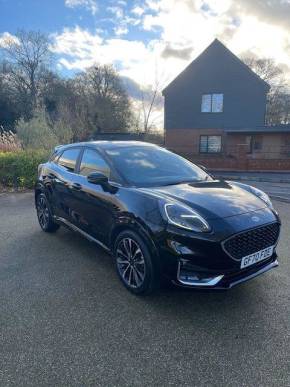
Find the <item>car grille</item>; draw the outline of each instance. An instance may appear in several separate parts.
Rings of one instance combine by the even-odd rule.
[[[231,237],[223,243],[223,247],[227,254],[233,258],[239,260],[248,255],[255,253],[268,247],[272,246],[276,244],[279,236],[280,225],[277,223],[273,223],[266,226],[261,227],[250,230],[236,235]]]

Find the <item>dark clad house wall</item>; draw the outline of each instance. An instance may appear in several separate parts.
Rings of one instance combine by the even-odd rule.
[[[266,102],[266,95],[269,90],[268,84],[263,81],[246,66],[219,41],[216,40],[195,60],[163,91],[165,108],[165,130],[173,129],[234,128],[241,128],[254,127],[264,125]],[[202,94],[224,93],[223,113],[201,113],[201,106]]]
[[[270,88],[268,84],[260,78],[220,42],[216,40],[163,90],[165,110],[165,143],[166,147],[188,158],[194,162],[216,170],[239,170],[272,171],[277,170],[290,171],[290,125],[266,126],[265,121],[267,94]],[[201,113],[202,94],[223,94],[223,111],[219,113]],[[200,136],[219,136],[215,141],[221,140],[221,147],[217,147],[215,152],[201,148],[202,142],[209,138]]]

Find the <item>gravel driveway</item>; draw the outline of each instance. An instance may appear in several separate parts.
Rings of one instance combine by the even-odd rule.
[[[52,236],[41,232],[37,222],[31,193],[0,195],[0,386],[174,386],[290,386],[290,205],[286,203],[274,203],[282,216],[283,230],[279,246],[280,267],[256,279],[226,292],[202,292],[174,289],[164,289],[147,298],[139,298],[128,293],[117,278],[111,258],[96,246],[79,236],[63,228]]]

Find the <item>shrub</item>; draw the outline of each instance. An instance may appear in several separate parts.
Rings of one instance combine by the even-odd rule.
[[[54,122],[51,121],[45,111],[40,109],[41,110],[35,110],[33,116],[30,120],[26,121],[22,118],[17,122],[16,129],[18,137],[22,144],[24,149],[40,149],[49,150],[59,144],[67,143],[71,142],[73,135],[72,131],[69,125],[65,124],[65,122],[60,119]]]
[[[37,177],[37,168],[39,164],[45,162],[48,157],[48,151],[19,151],[17,152],[0,152],[0,184],[5,187],[10,188],[20,189],[29,188],[33,188],[35,181]]]
[[[57,145],[58,141],[57,136],[53,132],[47,121],[46,117],[45,112],[40,110],[35,112],[33,117],[28,121],[26,121],[22,118],[17,122],[16,129],[19,140],[20,139],[24,149],[50,149]]]

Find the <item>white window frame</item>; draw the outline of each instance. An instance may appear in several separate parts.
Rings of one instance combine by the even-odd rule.
[[[199,153],[204,154],[220,154],[222,151],[222,136],[220,135],[200,135],[199,142]],[[210,141],[208,140],[212,137],[218,137],[220,142],[220,146],[218,150],[216,151],[209,147]],[[202,137],[205,137],[206,139],[206,150],[202,151],[201,147]]]
[[[223,112],[224,98],[224,94],[222,93],[213,93],[211,94],[204,94],[202,95],[201,104],[201,112],[204,113],[221,113]],[[219,110],[218,108],[220,104],[221,108]],[[221,98],[220,99],[220,100],[217,99]]]

